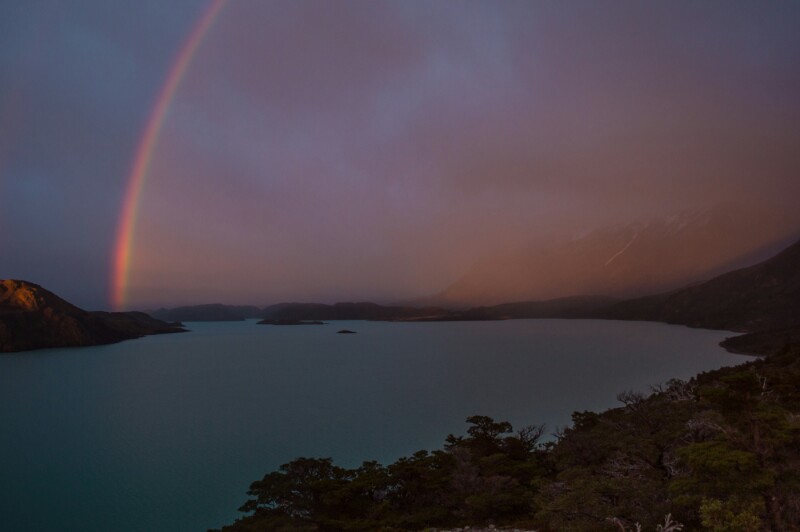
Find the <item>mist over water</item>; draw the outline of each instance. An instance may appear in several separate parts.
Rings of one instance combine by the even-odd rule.
[[[448,433],[464,434],[466,417],[478,413],[522,425],[546,423],[551,430],[569,423],[571,411],[614,407],[616,393],[629,389],[646,391],[649,385],[746,360],[722,351],[716,344],[730,333],[639,322],[537,320],[514,320],[495,322],[413,323],[336,322],[323,326],[290,327],[256,326],[253,322],[189,323],[192,333],[156,336],[114,345],[75,349],[57,349],[0,356],[0,515],[7,530],[156,531],[201,531],[234,520],[249,483],[297,456],[332,457],[338,465],[355,466],[371,458],[387,463],[418,450],[439,448]],[[355,335],[335,335],[341,327],[358,331]]]

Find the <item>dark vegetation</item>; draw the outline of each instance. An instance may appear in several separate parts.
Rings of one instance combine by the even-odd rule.
[[[298,458],[250,485],[249,500],[239,509],[247,515],[221,530],[225,532],[276,530],[401,530],[492,525],[552,531],[587,530],[642,530],[800,531],[800,242],[769,260],[679,291],[620,302],[601,298],[572,298],[406,316],[399,319],[464,320],[559,317],[647,320],[749,333],[722,342],[731,351],[772,355],[743,365],[701,374],[688,382],[674,380],[655,388],[649,396],[631,391],[618,395],[623,406],[601,413],[575,412],[572,426],[558,432],[552,441],[542,441],[542,426],[513,431],[510,424],[479,416],[469,417],[466,437],[448,437],[442,450],[419,452],[387,466],[367,461],[358,469],[339,468],[328,459]],[[295,317],[307,317],[310,306],[289,306]],[[314,315],[335,320],[328,306],[317,306]],[[375,312],[369,319],[390,319]]]
[[[645,320],[687,325],[693,327],[730,330],[747,333],[743,335],[727,339],[721,343],[722,347],[736,353],[764,355],[800,341],[800,241],[769,259],[753,266],[726,273],[701,284],[664,294],[620,302],[602,310],[599,316],[612,319]]]
[[[166,323],[141,312],[89,312],[76,307],[36,284],[18,280],[1,280],[0,285],[0,352],[11,352],[53,347],[84,346],[113,343],[146,335],[185,331],[177,324]]]
[[[692,530],[733,531],[800,531],[800,347],[787,347],[770,356],[738,366],[700,374],[689,381],[673,380],[654,388],[650,395],[627,391],[617,396],[623,406],[600,413],[575,412],[572,426],[557,432],[553,441],[545,441],[543,425],[513,430],[512,425],[482,416],[469,417],[466,436],[448,436],[442,449],[418,452],[386,466],[370,461],[355,469],[338,468],[330,459],[298,458],[252,484],[241,510],[245,516],[220,530],[227,532],[291,530],[347,531],[396,530],[476,526],[518,527],[545,531],[602,530],[652,530]]]
[[[473,526],[525,527],[540,530],[680,530],[730,531],[800,531],[800,242],[771,259],[682,290],[623,302],[593,297],[510,304],[453,312],[438,308],[386,307],[369,303],[342,303],[334,305],[282,304],[263,309],[266,319],[282,323],[329,319],[422,320],[536,318],[550,317],[648,320],[748,333],[722,342],[733,352],[769,354],[763,359],[698,375],[689,382],[674,380],[655,388],[649,396],[632,391],[619,394],[622,407],[599,413],[575,412],[572,425],[545,442],[543,425],[514,430],[510,424],[481,416],[470,417],[466,436],[448,436],[442,449],[418,452],[387,466],[370,461],[355,469],[338,468],[330,459],[298,458],[253,483],[241,511],[246,515],[222,531],[311,530],[329,531],[396,530]],[[140,313],[85,312],[31,282],[0,280],[0,351],[111,343],[148,334],[183,331],[180,327]],[[211,306],[215,312],[228,313],[224,306]]]
[[[765,355],[777,351],[790,345],[796,345],[800,344],[800,326],[781,329],[774,329],[746,334],[728,338],[719,344],[725,349],[733,353],[744,354]]]
[[[749,332],[777,331],[800,326],[800,241],[770,259],[750,267],[729,272],[697,285],[668,293],[625,301],[613,305],[600,313],[599,317],[656,321],[705,328]]]

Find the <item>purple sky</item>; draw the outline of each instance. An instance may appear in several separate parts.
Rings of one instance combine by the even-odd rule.
[[[203,41],[169,111],[143,194],[131,273],[131,303],[139,307],[215,301],[264,304],[285,300],[408,299],[441,291],[484,258],[550,235],[566,235],[686,209],[703,209],[724,201],[766,204],[780,212],[800,210],[800,4],[793,2],[375,2],[230,0]],[[107,308],[111,257],[125,185],[138,140],[172,61],[206,3],[194,1],[63,1],[9,0],[0,10],[0,276],[35,281],[86,308]]]

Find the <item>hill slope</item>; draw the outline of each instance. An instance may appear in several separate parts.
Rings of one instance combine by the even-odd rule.
[[[797,231],[796,218],[776,213],[769,209],[737,205],[720,205],[708,211],[679,213],[665,218],[655,218],[637,223],[603,228],[563,241],[532,243],[527,247],[488,257],[472,266],[470,270],[443,292],[426,300],[426,304],[465,307],[477,305],[494,305],[508,301],[545,300],[580,294],[602,294],[625,299],[672,290],[710,278],[721,273],[752,264],[771,255]]]
[[[601,310],[595,317],[611,319],[656,321],[702,328],[730,330],[749,333],[726,340],[720,344],[730,352],[764,355],[800,341],[800,242],[797,242],[775,256],[761,263],[724,274],[697,285],[667,293],[624,301]]]
[[[544,442],[545,425],[528,426],[514,432],[512,425],[484,416],[469,416],[466,436],[449,435],[441,449],[417,452],[386,466],[370,460],[355,470],[336,466],[330,458],[298,458],[254,481],[240,510],[244,515],[218,532],[250,532],[272,530],[384,530],[389,531],[518,529],[555,531],[670,530],[763,530],[800,531],[800,492],[798,488],[800,463],[800,352],[797,346],[766,358],[697,375],[689,381],[674,379],[653,388],[652,395],[627,390],[617,396],[622,406],[601,412],[574,412],[572,425],[559,431],[555,441]]]
[[[426,317],[449,315],[450,311],[436,307],[429,307],[423,308],[400,306],[385,306],[367,302],[341,302],[332,305],[309,303],[282,303],[265,307],[263,315],[268,320],[392,320],[415,319]]]
[[[184,329],[153,318],[141,312],[111,313],[105,312],[87,312],[67,302],[39,285],[21,280],[0,280],[0,352],[11,352],[53,347],[85,346],[112,343],[152,334],[180,332]]]
[[[789,328],[800,326],[800,242],[797,242],[772,258],[750,267],[733,271],[696,285],[668,293],[620,302],[610,307],[602,316],[617,319],[633,319],[655,321],[714,329],[724,329],[745,332],[756,332]]]
[[[800,341],[800,240],[766,261],[720,275],[702,283],[674,291],[622,301],[596,296],[569,297],[543,301],[534,301],[473,308],[432,319],[445,320],[482,320],[528,318],[594,318],[624,320],[656,321],[701,328],[729,330],[747,333],[724,341],[721,346],[735,353],[766,354]]]
[[[248,318],[256,318],[261,317],[262,311],[260,308],[253,306],[240,306],[217,304],[206,304],[202,305],[184,306],[170,309],[163,308],[153,311],[147,313],[155,318],[168,321],[242,321]]]

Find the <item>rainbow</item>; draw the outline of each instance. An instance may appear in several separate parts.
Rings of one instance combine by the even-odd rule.
[[[217,18],[227,0],[210,0],[181,47],[174,60],[159,93],[138,145],[127,181],[112,259],[112,270],[110,291],[112,308],[119,311],[125,309],[129,279],[129,271],[140,199],[165,117],[178,88],[206,34]]]

